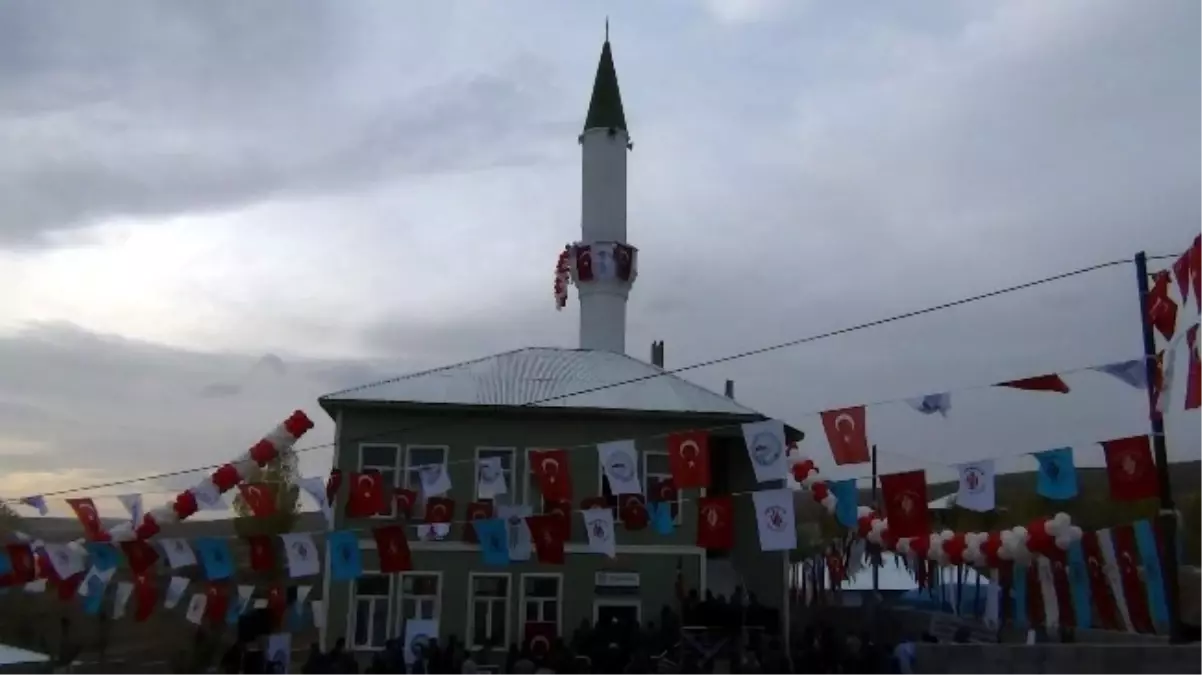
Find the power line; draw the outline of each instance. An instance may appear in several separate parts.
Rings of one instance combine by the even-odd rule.
[[[938,312],[1117,266],[1133,264],[1129,258],[1100,263],[940,304],[846,327],[711,359],[672,369],[665,369],[642,376],[530,401],[513,407],[536,407],[546,403],[605,390],[760,355]],[[42,493],[43,497],[71,494],[185,475],[196,472],[213,470],[222,467],[224,463],[165,472],[129,479],[125,479]],[[344,440],[348,443],[355,443],[415,431],[448,426],[445,421],[380,431]],[[336,443],[325,443],[292,450],[297,453],[335,447]],[[392,377],[348,390],[353,391],[396,381],[403,378]]]

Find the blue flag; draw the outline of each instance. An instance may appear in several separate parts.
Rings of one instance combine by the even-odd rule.
[[[11,574],[14,571],[11,562],[11,560],[6,552],[0,550],[0,576]]]
[[[509,562],[508,534],[505,520],[494,518],[473,521],[473,525],[480,543],[481,551],[484,563],[493,566],[506,566]]]
[[[241,592],[234,592],[230,598],[225,618],[228,625],[233,625],[237,624],[241,616],[247,609],[251,601],[251,596],[247,596],[244,602]]]
[[[1077,626],[1084,629],[1090,628],[1092,602],[1088,571],[1082,546],[1080,541],[1074,541],[1070,546],[1067,553],[1069,583]]]
[[[289,626],[291,630],[299,632],[304,629],[307,625],[305,621],[306,615],[306,603],[301,602],[297,602],[289,613]]]
[[[93,573],[86,576],[83,582],[86,586],[86,590],[87,594],[84,598],[83,603],[85,613],[89,615],[96,615],[100,612],[105,594],[106,584],[105,580],[98,574]]]
[[[846,527],[851,528],[857,527],[858,500],[858,492],[855,479],[828,482],[828,488],[836,498],[836,511],[835,515],[838,522]]]
[[[1040,495],[1051,500],[1067,500],[1078,496],[1078,482],[1073,457],[1073,451],[1071,447],[1066,447],[1042,452],[1034,454],[1039,463],[1036,492]]]
[[[330,556],[330,570],[331,578],[336,581],[349,581],[358,578],[362,573],[362,561],[358,538],[354,532],[348,531],[334,531],[327,534],[327,546]]]
[[[233,562],[228,543],[224,538],[210,537],[204,537],[194,540],[194,547],[200,560],[206,579],[211,580],[221,580],[230,578],[233,573]]]
[[[1168,625],[1168,612],[1158,547],[1154,531],[1150,522],[1145,519],[1136,522],[1133,527],[1137,546],[1144,568],[1148,602],[1152,620],[1158,632],[1164,632]]]
[[[663,535],[672,535],[675,525],[670,502],[648,502],[648,509],[650,513],[652,526],[657,533]]]
[[[1014,625],[1021,628],[1027,626],[1027,598],[1028,594],[1027,589],[1027,577],[1028,567],[1015,564],[1012,569],[1012,588],[1014,612]]]
[[[112,544],[105,542],[93,542],[84,544],[89,556],[91,565],[102,572],[116,568],[118,564],[118,554],[116,549]]]

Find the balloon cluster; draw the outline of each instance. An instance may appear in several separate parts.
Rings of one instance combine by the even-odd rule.
[[[566,305],[568,297],[567,287],[570,282],[569,261],[570,253],[572,250],[572,245],[567,245],[559,255],[556,265],[554,281],[554,296],[557,310],[562,310]]]
[[[996,567],[1004,561],[1029,563],[1034,555],[1047,555],[1065,551],[1083,536],[1082,528],[1072,524],[1070,515],[1061,512],[1050,518],[1035,519],[1026,526],[1018,526],[997,532],[975,532],[961,533],[945,530],[920,537],[897,537],[889,531],[888,520],[866,505],[857,508],[857,535],[887,551],[894,551],[907,557],[929,560],[941,565],[967,564],[985,567]],[[831,514],[835,513],[838,500],[824,480],[818,477],[819,470],[811,459],[792,456],[790,470],[793,478],[804,488],[809,490],[814,500],[819,503]]]

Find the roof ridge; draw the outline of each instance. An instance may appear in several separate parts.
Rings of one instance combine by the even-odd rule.
[[[408,379],[425,376],[474,364],[532,349],[531,347],[522,347],[446,365],[375,381],[322,395],[319,400],[331,398],[390,384]]]
[[[668,377],[681,382],[695,389],[710,395],[733,403],[757,414],[762,415],[759,411],[744,404],[731,397],[719,394],[715,391],[686,379],[673,370],[664,368],[653,363],[636,358],[624,353],[619,354],[627,359],[654,369],[660,372],[662,377]]]

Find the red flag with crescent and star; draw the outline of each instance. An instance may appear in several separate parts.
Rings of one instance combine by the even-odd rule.
[[[1068,563],[1066,554],[1058,548],[1054,547],[1044,554],[1049,560],[1051,564],[1053,588],[1056,596],[1060,624],[1064,626],[1073,627],[1077,625],[1075,615],[1075,606],[1072,598],[1068,573]]]
[[[331,470],[326,485],[327,503],[333,505],[336,496],[342,481],[342,471],[336,468]]]
[[[1198,235],[1194,240],[1190,250],[1190,275],[1196,304],[1198,311],[1202,312],[1202,235]]]
[[[417,501],[417,492],[411,489],[406,488],[395,491],[394,499],[397,517],[408,519],[412,518],[413,508]]]
[[[1172,268],[1182,300],[1183,306],[1188,299],[1190,290],[1192,259],[1192,248],[1187,250],[1173,263]]]
[[[561,536],[561,527],[556,516],[544,514],[525,517],[526,521],[539,562],[546,564],[562,565],[565,561],[564,540]]]
[[[1141,435],[1103,442],[1110,493],[1112,498],[1117,501],[1133,501],[1156,497],[1158,493],[1157,477],[1148,435]]]
[[[653,502],[665,502],[669,504],[673,519],[675,520],[678,514],[679,508],[679,492],[673,477],[656,478],[648,477],[648,484],[649,500]]]
[[[383,476],[378,472],[372,471],[357,473],[351,473],[348,483],[348,494],[346,506],[346,516],[354,518],[362,518],[377,515],[386,510],[387,506],[385,501]]]
[[[1116,603],[1106,576],[1105,567],[1105,559],[1102,554],[1097,532],[1089,531],[1083,534],[1081,541],[1090,589],[1090,594],[1093,605],[1097,608],[1102,627],[1108,630],[1121,630],[1121,626]]]
[[[558,635],[558,627],[556,621],[544,622],[527,621],[524,625],[524,641],[526,647],[532,655],[541,657],[547,654]]]
[[[668,441],[670,469],[677,488],[708,488],[710,484],[710,468],[708,442],[709,432],[699,430],[669,434]]]
[[[1060,393],[1070,393],[1070,388],[1057,373],[1038,376],[1003,382],[993,386],[1005,387],[1030,391],[1042,391]]]
[[[158,590],[150,574],[139,574],[134,577],[134,598],[135,608],[134,617],[136,622],[143,622],[151,616],[158,601]]]
[[[10,562],[15,583],[28,583],[36,580],[36,566],[33,552],[29,544],[19,543],[7,544],[5,548]]]
[[[464,541],[471,543],[478,543],[478,536],[471,521],[489,519],[493,517],[493,504],[491,500],[479,500],[470,502],[467,507],[465,519],[467,522],[463,530]]]
[[[587,245],[574,245],[577,279],[581,281],[591,281],[593,278],[591,247]]]
[[[412,559],[404,527],[397,524],[373,528],[373,536],[376,540],[381,573],[390,574],[409,571],[412,569]]]
[[[839,465],[864,463],[871,461],[866,432],[866,414],[864,405],[849,408],[825,411],[821,413],[822,422],[832,453],[835,463]]]
[[[728,550],[734,547],[734,539],[733,502],[731,496],[727,495],[701,497],[698,501],[698,514],[697,547],[715,550]]]
[[[454,515],[455,502],[452,498],[440,496],[426,498],[425,521],[432,524],[450,524]]]
[[[246,538],[250,549],[250,561],[252,570],[259,572],[271,572],[275,567],[276,557],[272,538],[267,535],[253,535]]]
[[[1034,626],[1044,625],[1046,613],[1043,597],[1043,591],[1036,564],[1032,564],[1026,567],[1026,606],[1029,623]],[[936,568],[936,575],[939,569]]]
[[[66,500],[75,513],[84,530],[85,537],[91,541],[107,541],[109,538],[102,525],[95,504],[91,498],[75,498]]]
[[[73,600],[76,596],[79,587],[87,574],[84,572],[79,572],[66,579],[57,579],[51,578],[47,580],[56,586],[59,601],[68,602]]]
[[[135,574],[142,574],[152,567],[159,559],[159,555],[155,548],[141,538],[128,541],[121,542],[120,545],[127,559],[131,571]]]
[[[613,252],[615,265],[615,272],[618,279],[622,281],[629,281],[633,273],[633,266],[634,250],[632,246],[621,243],[615,243]]]
[[[548,501],[571,500],[573,491],[566,451],[561,449],[548,449],[544,450],[531,450],[529,454],[530,467],[536,479],[540,491],[544,500]]]
[[[222,583],[210,583],[205,590],[206,598],[204,617],[213,623],[224,622],[228,608],[229,600],[229,588],[228,584]]]
[[[287,609],[288,603],[287,591],[284,586],[274,585],[268,589],[267,600],[267,606],[272,618],[273,626],[277,627],[281,624]]]
[[[571,538],[572,512],[573,511],[571,502],[567,500],[544,501],[544,513],[549,516],[555,518],[556,525],[559,529],[560,537],[565,541]]]
[[[1171,340],[1176,328],[1178,308],[1177,304],[1170,296],[1170,273],[1166,270],[1162,270],[1155,275],[1153,284],[1147,294],[1147,321],[1167,340]]]
[[[1111,536],[1115,551],[1115,561],[1118,568],[1122,589],[1131,621],[1137,632],[1144,633],[1153,633],[1154,631],[1143,581],[1140,576],[1138,564],[1139,557],[1133,525],[1128,524],[1112,527]]]
[[[645,529],[649,522],[649,515],[646,505],[645,496],[636,494],[620,495],[619,518],[627,530],[634,531]]]
[[[1189,352],[1189,356],[1185,402],[1184,406],[1185,410],[1194,410],[1202,406],[1202,357],[1198,340],[1199,332],[1199,324],[1195,324],[1187,330],[1187,341]]]
[[[275,495],[272,487],[264,483],[243,483],[238,486],[243,499],[255,517],[268,517],[276,513]]]
[[[924,470],[880,476],[880,479],[890,534],[899,537],[926,537],[929,532],[929,519],[925,472]]]

